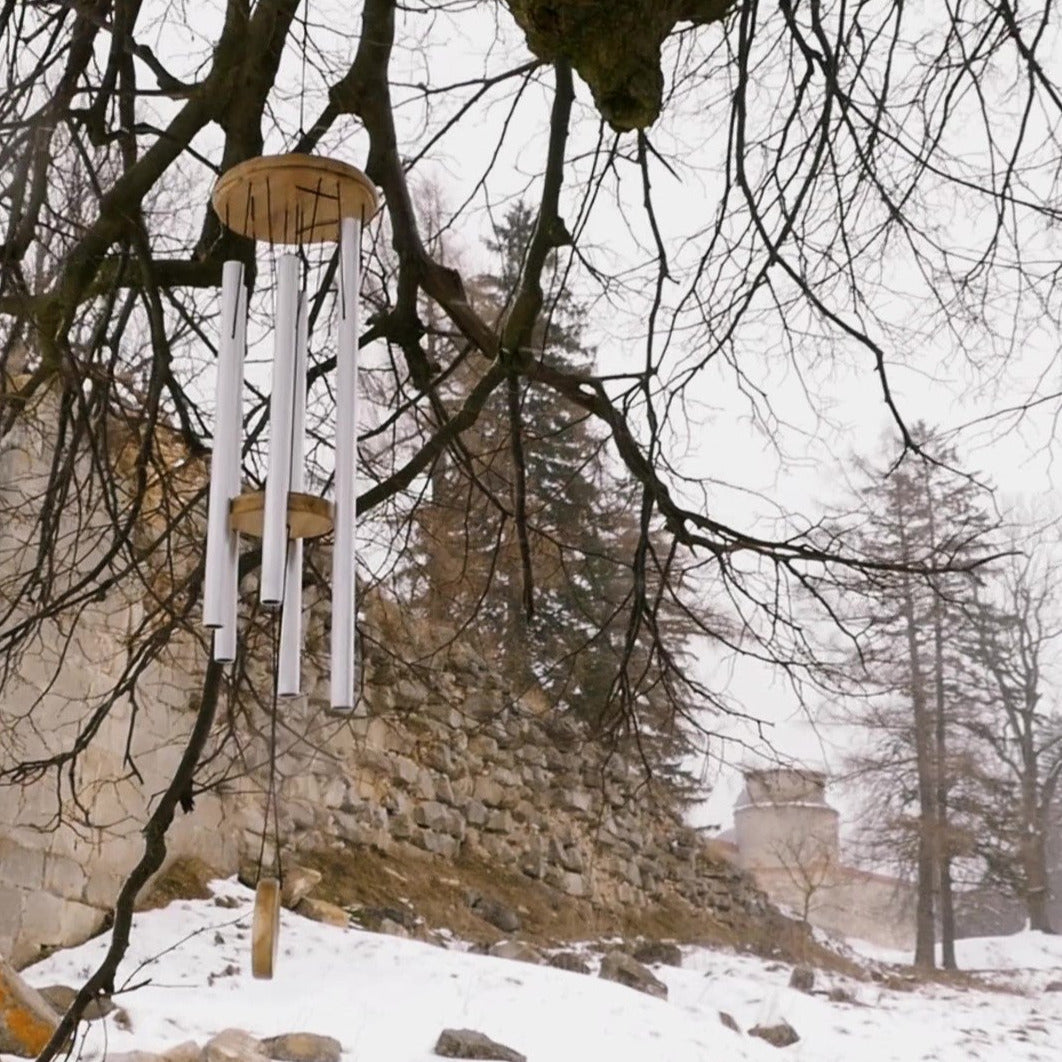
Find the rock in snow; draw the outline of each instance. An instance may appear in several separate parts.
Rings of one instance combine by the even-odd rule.
[[[31,1058],[38,1054],[51,1037],[59,1022],[59,1017],[39,992],[29,986],[16,971],[0,957],[0,1053],[7,1053]]]
[[[322,875],[319,871],[293,864],[284,868],[282,891],[282,902],[285,907],[293,909],[306,897],[321,880]]]
[[[776,1047],[783,1048],[800,1041],[800,1037],[789,1023],[783,1020],[771,1025],[758,1025],[749,1029],[749,1035],[760,1038]]]
[[[607,953],[602,961],[599,974],[601,978],[622,984],[660,999],[666,1000],[668,996],[667,986],[653,975],[651,971],[630,956],[618,950]]]
[[[574,952],[563,951],[549,956],[546,961],[549,966],[575,973],[584,974],[590,974],[590,966],[580,955]]]
[[[343,1048],[339,1041],[332,1037],[306,1032],[296,1032],[261,1040],[261,1048],[270,1058],[279,1062],[339,1062]]]
[[[646,965],[660,964],[678,968],[682,968],[682,953],[679,946],[673,942],[661,941],[645,941],[637,945],[632,952],[632,957],[637,961]]]
[[[797,966],[792,971],[789,981],[789,986],[799,991],[810,994],[814,988],[815,978],[815,972],[813,968],[809,966]]]
[[[505,933],[510,933],[519,931],[521,927],[521,920],[516,912],[504,904],[493,899],[474,894],[470,900],[470,907],[478,916]]]
[[[449,1058],[484,1060],[500,1060],[500,1062],[526,1062],[526,1056],[491,1039],[481,1032],[465,1029],[445,1029],[440,1035],[434,1050],[437,1055]]]
[[[340,928],[346,928],[349,924],[349,917],[343,909],[325,900],[305,897],[297,905],[297,913],[309,919]]]
[[[50,985],[39,989],[40,994],[55,1010],[60,1015],[65,1014],[76,998],[78,990],[66,985]],[[116,1006],[109,997],[99,997],[88,1004],[82,1015],[83,1019],[88,1021],[99,1020],[115,1010]]]
[[[201,1051],[200,1047],[195,1041],[189,1040],[177,1044],[165,1051],[161,1056],[164,1062],[199,1062]]]
[[[733,1031],[740,1034],[741,1030],[736,1020],[727,1011],[719,1011],[719,1019],[722,1024]]]
[[[268,1062],[259,1040],[243,1030],[232,1028],[222,1031],[207,1042],[202,1051],[201,1058],[202,1062]]]
[[[490,956],[535,964],[542,964],[543,960],[542,953],[532,945],[523,941],[511,939],[497,942],[487,950]]]

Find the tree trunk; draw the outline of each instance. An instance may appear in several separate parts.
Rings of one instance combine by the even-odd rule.
[[[909,692],[914,724],[919,806],[917,849],[917,893],[915,966],[924,969],[935,969],[935,936],[934,895],[938,865],[935,855],[937,846],[934,837],[937,825],[933,762],[933,728],[927,703],[925,679],[919,646],[915,597],[910,576],[905,574],[902,579],[902,605],[908,653]],[[905,522],[907,518],[902,491],[896,496],[901,556],[904,561],[911,561]]]
[[[1026,761],[1022,790],[1023,834],[1020,848],[1025,882],[1024,900],[1028,916],[1030,929],[1050,933],[1054,932],[1048,913],[1050,886],[1047,866],[1046,831],[1050,802],[1043,804],[1038,801],[1039,775],[1034,756],[1032,764]]]
[[[947,696],[945,682],[945,653],[943,601],[940,588],[934,584],[931,588],[932,602],[934,690],[935,755],[933,760],[936,818],[934,835],[941,922],[942,964],[945,969],[957,969],[955,950],[955,920],[951,871],[951,844],[948,805],[949,790]],[[939,550],[936,532],[935,501],[927,467],[923,471],[923,485],[930,550],[935,557]]]
[[[938,854],[940,899],[942,956],[943,969],[954,970],[958,969],[955,950],[955,940],[956,932],[950,858],[945,850]],[[946,836],[941,836],[941,846],[947,846]]]
[[[937,844],[935,837],[938,828],[933,771],[933,732],[927,704],[915,618],[914,602],[909,579],[905,576],[903,587],[910,674],[910,694],[915,726],[916,760],[918,778],[919,818],[917,864],[917,894],[915,966],[926,969],[935,969],[935,933],[934,900],[938,862],[936,858]]]
[[[1046,850],[1043,833],[1038,831],[1023,844],[1023,854],[1026,883],[1025,903],[1031,929],[1047,933],[1054,933],[1048,913],[1049,885],[1046,864]]]
[[[956,970],[955,938],[956,932],[952,883],[948,799],[947,734],[946,695],[944,677],[944,646],[942,610],[940,597],[934,588],[933,618],[934,622],[935,716],[936,743],[935,776],[936,825],[934,830],[939,890],[941,926],[942,964],[945,969]]]

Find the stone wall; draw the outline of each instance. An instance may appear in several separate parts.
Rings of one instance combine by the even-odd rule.
[[[395,622],[395,613],[371,602],[363,619],[362,697],[356,719],[328,715],[326,674],[319,655],[326,640],[327,611],[307,608],[304,696],[279,704],[277,802],[283,847],[296,850],[348,844],[414,848],[448,861],[465,855],[516,871],[569,895],[609,905],[647,904],[666,896],[682,897],[720,919],[757,917],[767,911],[765,899],[745,874],[715,856],[683,820],[666,787],[646,784],[641,768],[617,750],[607,753],[583,739],[579,728],[526,699],[514,700],[501,677],[457,640],[448,650]],[[194,719],[207,649],[195,626],[165,636],[142,661],[132,658],[150,631],[151,572],[138,571],[77,611],[44,623],[21,654],[8,654],[0,698],[0,954],[21,966],[49,948],[85,939],[102,926],[125,876],[142,851],[141,828],[177,763]],[[222,874],[257,856],[266,822],[270,678],[258,661],[269,659],[267,629],[261,617],[244,616],[252,664],[219,714],[215,752],[201,769],[194,813],[178,816],[169,834],[170,857],[197,855]],[[0,639],[20,620],[19,586],[39,560],[33,542],[51,454],[49,393],[0,442]],[[88,503],[92,493],[84,487],[78,505],[60,512],[60,544],[51,558],[60,581],[74,579],[104,559],[113,530],[112,516]],[[50,756],[83,744],[74,762],[48,768]],[[119,688],[132,662],[137,672],[135,685]],[[18,772],[18,766],[36,761],[41,769]],[[76,475],[89,483],[87,466]]]
[[[348,722],[331,718],[326,711],[324,674],[307,662],[304,681],[312,695],[284,706],[291,739],[278,763],[280,832],[296,850],[342,843],[390,848],[406,845],[450,860],[464,855],[523,873],[567,894],[607,905],[645,904],[667,896],[679,896],[725,920],[730,912],[756,916],[767,913],[766,899],[747,876],[716,855],[694,829],[686,827],[669,791],[658,782],[647,786],[643,770],[618,751],[605,752],[585,738],[577,725],[557,718],[530,701],[513,699],[501,677],[460,643],[434,657],[423,672],[375,647],[364,665],[359,717]],[[264,795],[242,787],[223,798],[245,854],[257,854],[263,822]],[[264,735],[258,736],[255,757],[265,756]]]
[[[193,637],[168,640],[138,662],[133,648],[152,631],[146,603],[153,589],[135,572],[100,599],[93,596],[43,622],[17,651],[8,648],[7,638],[38,606],[23,597],[26,576],[39,566],[49,566],[50,593],[59,592],[105,561],[114,535],[113,519],[93,495],[87,460],[74,467],[78,490],[51,515],[56,523],[55,545],[46,558],[39,557],[35,545],[54,439],[49,426],[57,422],[54,395],[46,390],[31,413],[22,417],[0,441],[0,634],[4,646],[0,715],[0,954],[20,966],[50,948],[83,939],[100,929],[126,874],[142,852],[141,830],[154,799],[177,764],[192,724],[203,654]],[[178,819],[169,835],[172,855],[199,854],[220,867],[236,864],[237,840],[224,827],[221,800],[207,793],[192,816]],[[48,766],[53,756],[82,745],[74,761]],[[118,688],[131,663],[140,672],[132,690]]]
[[[281,702],[276,790],[280,835],[286,852],[365,844],[390,852],[407,846],[449,862],[463,855],[515,871],[569,895],[613,907],[649,904],[667,897],[681,897],[723,923],[766,916],[769,905],[749,877],[720,858],[683,820],[664,787],[646,784],[642,772],[619,753],[606,754],[583,738],[577,726],[550,718],[510,696],[501,678],[460,645],[432,667],[429,681],[379,658],[364,664],[363,698],[356,719],[336,719],[324,709],[324,676],[307,666],[306,682],[312,696]],[[192,718],[187,704],[196,676],[188,671],[181,709],[156,696],[137,720],[137,759],[144,785],[122,773],[121,756],[130,716],[119,709],[87,756],[79,793],[94,826],[75,820],[68,797],[62,821],[56,821],[56,795],[47,786],[0,790],[20,802],[0,829],[0,950],[19,966],[50,947],[84,939],[99,928],[140,848],[138,829],[172,765]],[[208,767],[203,777],[216,790],[197,799],[194,813],[178,817],[170,836],[172,856],[195,854],[224,874],[257,857],[267,820],[267,716],[249,711],[231,752]],[[84,660],[71,660],[66,681],[89,683],[90,670]],[[178,673],[166,667],[172,697]],[[47,829],[38,828],[46,812],[52,821]],[[40,712],[60,711],[46,700]]]

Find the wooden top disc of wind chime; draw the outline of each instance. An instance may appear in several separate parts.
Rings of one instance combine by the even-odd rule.
[[[366,222],[380,209],[376,188],[361,171],[347,163],[323,157],[292,153],[253,158],[232,167],[216,182],[212,198],[214,209],[227,228],[240,235],[271,244],[302,245],[338,241],[342,217],[356,217]]]

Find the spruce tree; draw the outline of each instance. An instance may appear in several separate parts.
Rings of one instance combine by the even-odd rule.
[[[533,582],[533,612],[527,613],[513,505],[514,471],[509,397],[498,395],[459,448],[436,463],[431,482],[432,505],[423,510],[420,542],[424,575],[422,600],[435,620],[445,620],[502,667],[515,690],[538,687],[557,710],[570,712],[599,732],[636,729],[654,769],[668,768],[673,776],[685,747],[682,721],[695,715],[694,692],[682,679],[688,639],[698,626],[670,597],[653,598],[666,570],[675,585],[682,580],[676,564],[652,550],[647,564],[649,604],[637,637],[631,640],[632,560],[639,536],[638,497],[619,488],[610,471],[605,438],[591,427],[582,410],[522,377],[516,384],[515,400],[526,473],[526,510]],[[495,226],[490,248],[497,256],[497,271],[477,278],[469,297],[489,320],[500,320],[517,280],[534,219],[530,210],[520,202]],[[582,310],[551,267],[552,285],[531,355],[566,371],[591,370],[594,357],[582,335]],[[653,646],[651,625],[665,652]],[[627,683],[618,680],[626,664]]]

